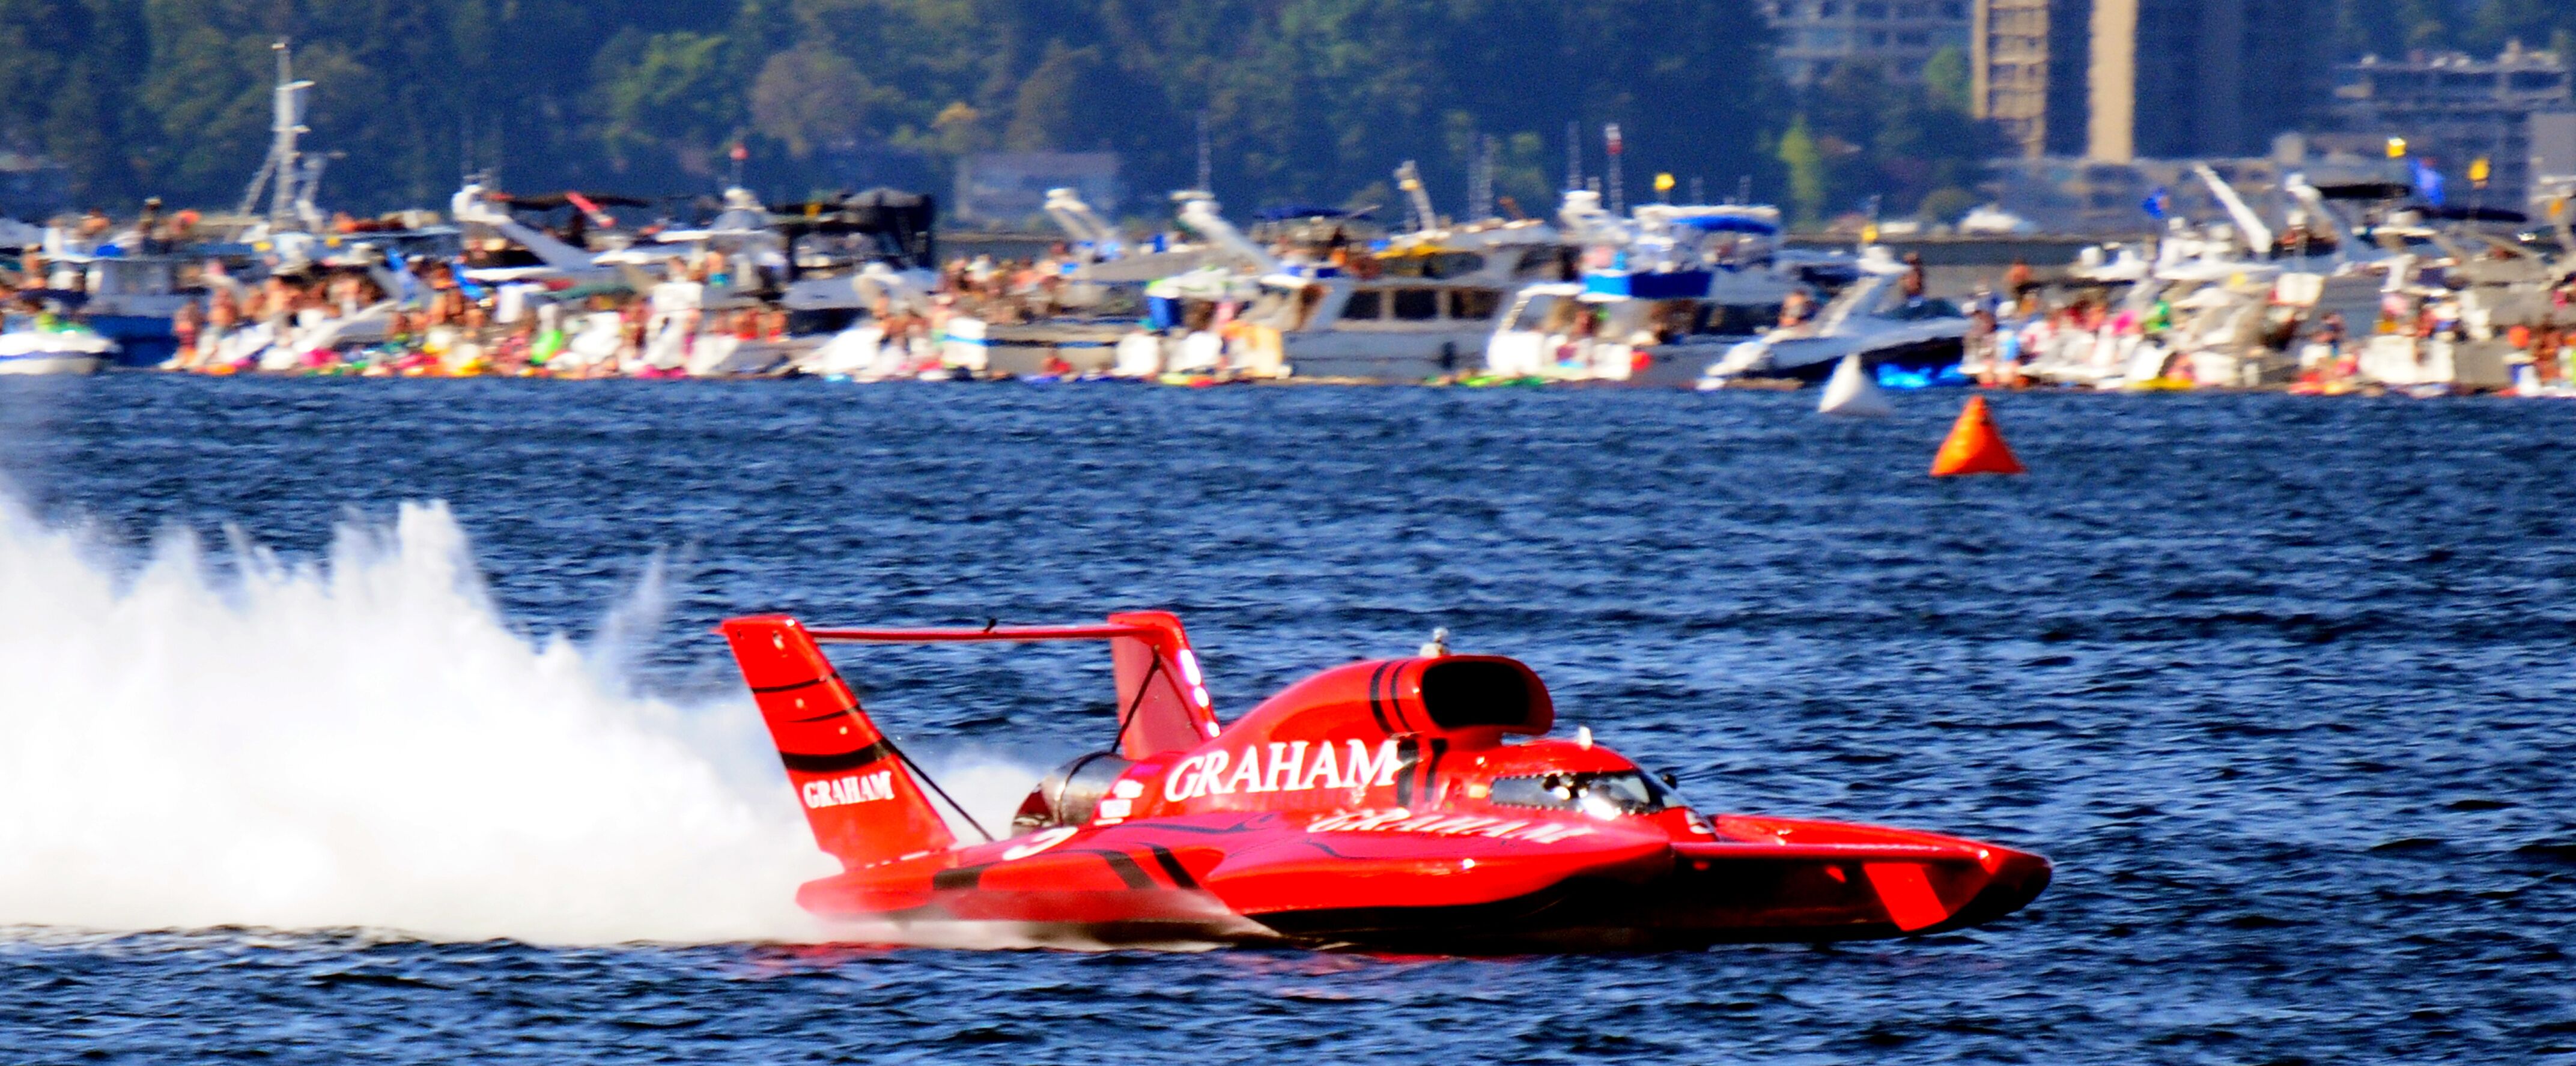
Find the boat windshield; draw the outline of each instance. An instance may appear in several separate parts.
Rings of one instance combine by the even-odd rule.
[[[1639,770],[1609,772],[1561,773],[1497,779],[1492,786],[1490,801],[1498,805],[1577,811],[1604,819],[1627,815],[1649,815],[1679,805],[1679,800],[1668,788]]]

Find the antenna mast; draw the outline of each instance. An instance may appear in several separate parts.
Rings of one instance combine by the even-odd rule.
[[[1584,189],[1582,172],[1580,142],[1580,121],[1568,121],[1567,126],[1566,142],[1567,146],[1567,174],[1565,188],[1570,191]]]
[[[274,180],[267,223],[273,233],[287,226],[295,211],[302,168],[297,138],[308,129],[302,125],[303,95],[314,83],[294,80],[289,43],[282,39],[271,46],[277,57],[278,79],[273,99],[272,149],[246,195],[241,211],[246,215],[256,203],[262,186]]]
[[[1203,108],[1196,115],[1197,190],[1212,193],[1212,147],[1209,129],[1209,112]]]
[[[1610,211],[1615,215],[1624,213],[1624,204],[1622,184],[1622,157],[1624,153],[1624,141],[1618,124],[1612,123],[1605,126],[1605,137],[1608,160],[1607,165],[1607,193]]]
[[[1406,159],[1395,173],[1399,188],[1406,196],[1410,213],[1415,217],[1417,231],[1436,229],[1440,224],[1434,212],[1434,206],[1421,179],[1415,161]]]
[[[1481,135],[1478,140],[1479,153],[1471,166],[1469,219],[1481,222],[1495,218],[1495,198],[1494,181],[1498,160],[1498,139],[1491,135]]]

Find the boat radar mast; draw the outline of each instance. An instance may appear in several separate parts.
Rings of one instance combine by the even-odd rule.
[[[247,190],[238,213],[248,216],[256,205],[263,190],[274,179],[267,222],[272,233],[289,227],[292,214],[299,208],[310,210],[312,185],[319,182],[319,167],[305,168],[299,151],[298,138],[307,128],[302,123],[304,95],[315,83],[294,80],[289,43],[282,39],[271,46],[277,57],[278,81],[274,91],[273,140],[268,156]]]

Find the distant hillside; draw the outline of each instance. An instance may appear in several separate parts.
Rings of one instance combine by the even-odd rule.
[[[1757,193],[1826,216],[1878,195],[1892,214],[1932,197],[1944,212],[1964,209],[1983,135],[1965,122],[1964,64],[1926,92],[1853,74],[1798,100],[1770,79],[1768,34],[1751,0],[0,0],[0,148],[36,149],[69,165],[78,204],[126,205],[148,193],[203,206],[234,202],[265,149],[272,40],[294,37],[299,74],[317,81],[311,145],[336,153],[324,199],[360,211],[442,204],[469,159],[517,188],[587,187],[653,194],[712,191],[736,142],[747,144],[750,185],[784,195],[884,181],[943,188],[959,154],[992,148],[1114,149],[1125,154],[1134,211],[1156,213],[1149,197],[1196,180],[1196,125],[1207,116],[1217,192],[1237,209],[1281,201],[1393,200],[1388,172],[1416,157],[1447,208],[1459,207],[1478,135],[1502,139],[1501,191],[1539,207],[1563,174],[1566,124],[1582,123],[1587,170],[1600,170],[1599,124],[1624,124],[1632,196],[1662,170],[1721,194],[1751,176]],[[2346,49],[2481,46],[2516,35],[2538,45],[2576,25],[2570,0],[2341,0]]]
[[[2462,50],[2477,54],[2493,54],[2515,39],[2530,47],[2552,47],[2564,54],[2576,51],[2576,3],[2569,0],[2337,0],[2341,27],[2339,47],[2347,55],[2376,54],[2393,57],[2414,50]]]
[[[1505,191],[1537,196],[1560,174],[1564,123],[1625,122],[1636,164],[1702,176],[1721,188],[1760,167],[1766,32],[1742,0],[187,0],[0,0],[0,139],[47,152],[72,167],[77,198],[111,204],[154,193],[192,204],[235,200],[265,150],[272,39],[293,36],[299,75],[317,81],[312,146],[345,153],[325,179],[326,199],[363,210],[443,202],[468,157],[524,188],[586,185],[659,193],[711,190],[733,142],[748,142],[752,185],[799,194],[872,175],[943,177],[957,153],[992,148],[1114,149],[1127,154],[1131,186],[1150,194],[1194,180],[1198,115],[1208,115],[1218,189],[1233,200],[1345,198],[1415,156],[1454,201],[1477,133],[1506,139]]]

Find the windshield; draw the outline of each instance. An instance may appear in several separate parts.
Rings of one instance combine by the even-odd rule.
[[[1678,799],[1660,783],[1638,770],[1589,773],[1561,773],[1496,779],[1489,800],[1498,805],[1578,811],[1600,818],[1652,814],[1678,805]]]

